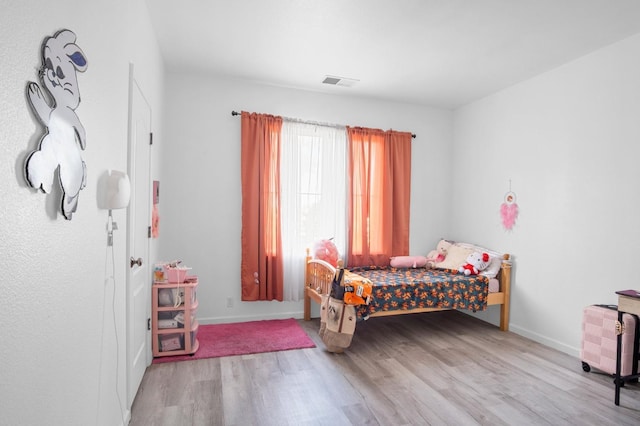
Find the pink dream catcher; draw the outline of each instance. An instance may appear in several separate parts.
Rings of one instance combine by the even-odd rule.
[[[514,192],[509,191],[505,195],[504,201],[501,206],[500,211],[503,226],[507,230],[512,230],[518,215],[518,206],[516,202],[516,196]]]

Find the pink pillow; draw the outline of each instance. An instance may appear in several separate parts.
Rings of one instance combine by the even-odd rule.
[[[427,258],[424,256],[397,256],[391,258],[390,263],[391,267],[402,268],[413,268],[422,267],[426,266],[427,262]]]

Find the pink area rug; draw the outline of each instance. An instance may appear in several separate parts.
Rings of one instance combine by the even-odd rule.
[[[170,356],[154,358],[153,364],[171,362],[228,356],[280,351],[316,347],[313,342],[294,318],[281,320],[270,320],[208,325],[200,325],[197,336],[199,343],[199,350],[193,355]]]

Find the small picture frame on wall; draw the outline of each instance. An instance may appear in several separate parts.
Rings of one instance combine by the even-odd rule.
[[[153,204],[158,204],[159,202],[159,181],[155,180],[153,182]]]

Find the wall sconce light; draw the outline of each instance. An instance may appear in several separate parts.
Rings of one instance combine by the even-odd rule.
[[[130,202],[131,187],[128,175],[124,172],[112,170],[107,170],[99,177],[97,194],[98,208],[109,210],[107,228],[108,236],[108,246],[113,246],[113,231],[118,229],[117,224],[113,221],[112,210],[126,208]]]
[[[101,176],[98,183],[98,208],[110,210],[125,208],[128,206],[130,198],[130,182],[127,174],[121,171],[107,170]]]

